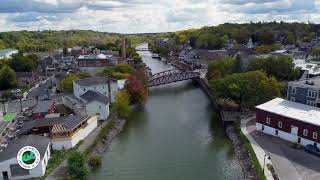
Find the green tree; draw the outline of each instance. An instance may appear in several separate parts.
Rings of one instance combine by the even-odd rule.
[[[267,54],[271,52],[279,49],[279,46],[277,45],[259,45],[261,46],[257,46],[256,51],[256,53],[261,54]]]
[[[133,69],[130,65],[126,64],[119,64],[115,65],[115,70],[116,72],[128,74],[128,73],[132,72]]]
[[[313,50],[312,48],[311,55],[312,55],[314,60],[319,60],[320,58],[320,48],[314,48]]]
[[[128,118],[130,113],[130,98],[129,94],[125,91],[120,91],[116,96],[116,100],[112,107],[112,111],[115,112],[116,112],[117,116],[121,118]]]
[[[129,75],[129,74],[117,72],[113,72],[115,73],[112,73],[112,77],[118,80],[126,79]]]
[[[257,105],[267,101],[280,95],[279,85],[276,79],[272,77],[267,77],[266,74],[260,71],[252,71],[244,73],[237,73],[228,75],[224,78],[210,81],[210,86],[214,93],[218,98],[227,99],[233,100],[234,102],[238,103],[240,108],[243,107],[253,107]]]
[[[292,58],[288,56],[278,56],[278,57],[258,58],[252,60],[248,66],[248,70],[250,71],[261,70],[267,73],[268,76],[273,76],[277,78],[279,80],[292,80],[296,78],[299,74],[298,70],[294,68],[294,64]]]
[[[201,34],[198,38],[196,42],[196,46],[197,48],[206,49],[217,49],[222,47],[223,43],[223,39],[213,34],[205,33],[206,34]]]
[[[24,72],[28,71],[29,72],[36,68],[38,64],[38,57],[36,55],[32,55],[24,56],[23,54],[19,53],[20,54],[13,55],[12,59],[9,62],[10,67],[16,71],[20,72]]]
[[[227,58],[209,63],[208,67],[208,71],[206,76],[208,80],[221,78],[225,76],[227,74],[238,72],[240,72],[241,67],[241,59],[237,58],[227,57]]]
[[[295,37],[293,33],[292,32],[288,32],[286,35],[285,39],[283,40],[283,44],[287,45],[290,44],[295,44]]]
[[[92,77],[89,73],[85,72],[82,72],[77,75],[80,79],[88,78],[91,78]]]
[[[72,92],[73,90],[73,81],[76,80],[80,79],[80,77],[78,75],[74,74],[67,74],[69,75],[65,75],[64,79],[60,81],[60,89],[64,92]]]
[[[9,66],[5,65],[0,69],[0,90],[10,89],[11,88],[16,87],[17,82],[16,75],[13,69],[12,70]]]
[[[85,166],[86,160],[84,154],[83,154],[78,151],[75,151],[71,153],[68,158],[68,172],[72,180],[73,179],[78,180],[82,180],[86,179],[86,174],[87,176],[88,172],[86,165]]]
[[[134,57],[133,55],[134,64],[136,65],[142,63],[142,59],[139,55],[135,55]]]

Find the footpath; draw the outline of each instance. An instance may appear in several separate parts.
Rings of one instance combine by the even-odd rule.
[[[261,167],[264,169],[264,173],[266,177],[267,180],[274,180],[273,176],[272,175],[271,171],[268,170],[267,165],[267,164],[271,164],[273,167],[271,160],[266,157],[266,159],[265,157],[266,153],[259,145],[249,133],[247,130],[246,126],[249,121],[255,118],[256,117],[252,116],[251,117],[244,119],[241,120],[241,130],[242,132],[250,142],[253,149],[259,162]],[[264,164],[264,160],[265,158],[265,163]]]
[[[103,126],[104,127],[108,121],[105,121],[99,126],[91,133],[84,139],[83,143],[79,146],[78,150],[81,152],[84,152],[94,141],[99,134]],[[53,180],[62,179],[62,177],[65,177],[67,169],[67,159],[66,159],[52,172],[46,177],[46,180]]]

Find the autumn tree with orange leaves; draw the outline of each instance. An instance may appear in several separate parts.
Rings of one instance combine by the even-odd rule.
[[[128,77],[125,83],[125,88],[129,94],[130,96],[130,102],[133,103],[137,103],[143,105],[148,95],[148,88],[147,79],[144,73],[139,71],[133,71]]]

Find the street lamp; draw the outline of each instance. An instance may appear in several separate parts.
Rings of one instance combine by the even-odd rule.
[[[271,159],[271,158],[269,154],[267,152],[264,156],[263,169],[263,175],[264,173],[265,162],[266,156],[270,161]]]

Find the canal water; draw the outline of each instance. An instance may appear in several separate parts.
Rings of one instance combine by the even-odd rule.
[[[241,179],[241,169],[235,155],[231,144],[225,135],[218,116],[212,108],[209,101],[203,91],[192,81],[181,82],[152,88],[151,87],[145,109],[132,115],[124,130],[114,139],[109,148],[102,158],[102,165],[100,169],[89,175],[89,179],[94,180],[200,180],[210,180]],[[144,62],[152,69],[153,73],[172,68],[159,60],[151,58],[151,52],[139,52]]]

